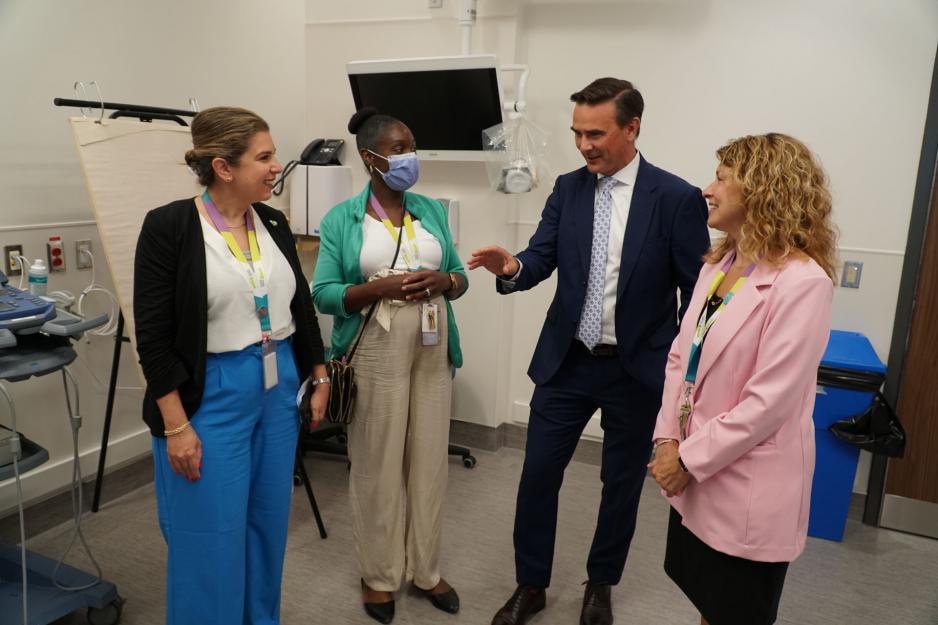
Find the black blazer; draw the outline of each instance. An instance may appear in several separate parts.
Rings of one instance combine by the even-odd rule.
[[[137,349],[147,386],[143,402],[143,418],[155,436],[163,436],[164,425],[155,400],[177,389],[186,413],[190,418],[200,406],[204,389],[207,337],[207,286],[205,249],[200,220],[194,199],[176,201],[148,212],[138,239],[134,263],[134,321]],[[296,281],[296,291],[290,307],[297,328],[292,343],[301,379],[311,374],[314,365],[324,363],[324,348],[308,283],[302,272],[292,233],[284,213],[258,202],[254,208],[276,244],[292,267]]]
[[[706,203],[699,189],[641,158],[625,230],[618,283],[615,324],[619,356],[625,372],[659,394],[662,390],[667,355],[693,291],[709,241]],[[530,289],[558,270],[557,287],[527,374],[537,384],[544,384],[557,372],[574,339],[586,293],[591,254],[594,204],[597,176],[583,168],[558,177],[544,208],[540,222],[526,249],[517,255],[524,268],[513,286],[501,280],[495,282],[500,293]],[[681,293],[680,306],[677,299],[677,290]]]

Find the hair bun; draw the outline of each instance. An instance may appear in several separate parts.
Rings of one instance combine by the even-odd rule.
[[[355,135],[364,123],[365,121],[378,113],[378,111],[375,107],[367,106],[357,111],[350,119],[348,125],[348,130],[351,134]]]

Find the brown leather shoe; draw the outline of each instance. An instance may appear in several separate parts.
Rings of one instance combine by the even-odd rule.
[[[494,616],[492,625],[524,625],[532,615],[544,609],[546,602],[546,593],[544,589],[530,586],[518,586],[507,602]]]
[[[613,621],[613,617],[611,607],[611,586],[607,583],[598,583],[586,582],[586,586],[581,613],[580,621],[580,625],[612,625]]]

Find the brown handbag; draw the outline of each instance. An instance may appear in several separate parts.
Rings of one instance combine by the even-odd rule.
[[[328,401],[325,412],[325,417],[331,422],[341,424],[349,424],[354,416],[354,408],[357,392],[354,369],[351,364],[352,359],[362,338],[366,327],[376,309],[378,302],[374,302],[371,306],[360,327],[358,335],[350,351],[340,359],[333,358],[326,364],[327,374],[331,381]],[[312,428],[312,418],[310,400],[314,388],[311,383],[304,394],[299,408],[302,422],[306,428]],[[403,223],[398,233],[396,250],[390,267],[394,268],[399,254],[403,232]]]

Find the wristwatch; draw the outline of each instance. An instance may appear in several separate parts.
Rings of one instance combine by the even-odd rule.
[[[327,376],[326,377],[316,378],[311,378],[311,385],[314,387],[323,384],[331,384],[331,378]]]

